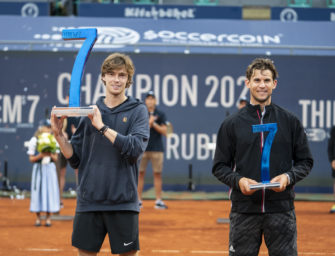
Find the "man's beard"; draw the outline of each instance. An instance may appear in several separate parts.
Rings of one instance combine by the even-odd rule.
[[[252,94],[253,98],[259,103],[261,104],[266,102],[270,99],[272,94],[269,94],[266,98],[262,99],[259,98]]]

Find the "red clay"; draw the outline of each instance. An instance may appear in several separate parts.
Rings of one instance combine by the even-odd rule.
[[[228,218],[230,201],[181,201],[166,201],[169,210],[154,210],[154,201],[144,201],[144,206],[140,215],[140,239],[141,249],[140,256],[185,256],[228,255],[228,224],[216,224],[217,218]],[[35,215],[29,212],[29,199],[19,200],[13,200],[5,198],[0,198],[0,255],[30,256],[41,255],[60,255],[64,256],[77,255],[76,249],[71,246],[72,221],[53,220],[52,227],[34,227]],[[335,255],[335,238],[334,234],[335,220],[335,214],[328,213],[332,203],[328,202],[300,202],[296,203],[296,209],[298,229],[298,245],[299,255]],[[68,199],[64,201],[65,207],[60,214],[65,216],[74,214],[75,199]],[[108,242],[106,240],[99,255],[111,255]],[[267,255],[266,247],[262,246],[260,255]]]

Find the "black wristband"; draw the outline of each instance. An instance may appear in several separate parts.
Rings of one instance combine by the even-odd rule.
[[[104,135],[107,130],[109,127],[105,125],[99,130],[99,133],[102,135]]]

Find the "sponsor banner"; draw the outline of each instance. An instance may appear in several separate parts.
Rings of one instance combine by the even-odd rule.
[[[4,31],[0,36],[0,46],[4,51],[15,50],[62,51],[77,51],[82,45],[82,40],[63,41],[61,31],[66,28],[98,28],[98,38],[93,51],[112,51],[116,50],[124,52],[141,53],[177,53],[190,54],[194,53],[205,54],[240,54],[285,55],[335,55],[335,23],[325,22],[302,22],[288,23],[277,21],[213,20],[162,20],[134,19],[108,18],[96,18],[92,19],[82,18],[25,18],[2,16],[0,20],[0,30]]]
[[[177,20],[194,19],[242,19],[242,7],[203,6],[188,5],[146,5],[108,4],[86,3],[80,3],[78,6],[78,16],[89,17],[102,17],[125,18],[131,18],[154,19],[154,20],[161,19],[173,19]]]
[[[335,22],[335,9],[333,8],[290,8],[275,7],[271,8],[271,19],[274,20],[279,20],[283,22],[309,21],[330,21]]]
[[[50,16],[49,15],[50,6],[48,2],[11,2],[7,1],[9,2],[0,2],[0,15],[17,15],[25,17]]]
[[[196,186],[205,185],[212,186],[220,184],[211,174],[212,160],[215,148],[216,135],[220,125],[227,116],[237,112],[238,99],[245,96],[249,98],[249,91],[244,85],[246,67],[257,55],[216,55],[204,54],[196,55],[174,54],[130,54],[136,68],[134,83],[127,93],[141,100],[150,89],[155,92],[159,108],[165,112],[174,129],[174,133],[165,140],[165,158],[163,174],[164,184],[171,184],[187,185],[189,163],[193,166],[193,176]],[[71,75],[75,52],[40,52],[0,51],[0,67],[2,71],[0,83],[0,170],[3,171],[3,161],[8,160],[10,181],[19,185],[29,184],[32,164],[29,162],[24,142],[29,140],[37,128],[38,122],[45,117],[46,108],[50,111],[52,106],[65,106]],[[335,125],[335,107],[334,88],[335,74],[333,70],[334,57],[288,56],[272,56],[279,72],[278,86],[273,93],[273,101],[292,112],[300,119],[306,129],[315,163],[313,170],[309,177],[297,185],[305,192],[320,190],[332,186],[331,172],[327,156],[327,142],[331,126]],[[104,94],[104,87],[99,76],[101,63],[109,53],[93,51],[88,59],[82,81],[81,92],[81,106],[93,105],[99,97]],[[67,182],[74,182],[74,173],[69,171]],[[153,175],[150,170],[147,175]]]

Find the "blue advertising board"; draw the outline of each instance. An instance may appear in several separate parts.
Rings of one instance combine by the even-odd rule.
[[[218,128],[227,115],[237,111],[236,105],[240,96],[248,96],[248,91],[244,85],[245,67],[257,56],[249,55],[189,55],[167,54],[131,54],[136,67],[134,84],[127,93],[141,99],[151,89],[157,94],[158,107],[165,111],[169,121],[173,124],[174,132],[166,141],[164,170],[163,174],[165,186],[172,185],[187,185],[188,164],[193,164],[195,185],[211,186],[220,184],[210,174],[214,150],[208,147],[209,143],[215,143]],[[0,162],[8,161],[10,179],[20,186],[29,186],[31,168],[24,143],[32,137],[40,120],[44,118],[45,110],[54,106],[65,106],[75,53],[69,52],[48,53],[42,52],[0,52],[0,66],[2,70],[0,100]],[[329,190],[331,185],[330,170],[326,152],[328,135],[331,125],[335,125],[335,110],[334,87],[335,75],[332,71],[332,65],[335,61],[335,57],[285,56],[272,56],[280,75],[277,88],[274,92],[273,101],[294,113],[301,119],[310,136],[310,143],[315,162],[315,166],[310,176],[298,185],[305,192]],[[81,102],[84,106],[94,104],[99,96],[103,95],[104,89],[99,76],[100,66],[107,53],[93,52],[88,61],[82,83]],[[30,68],[34,62],[34,69]]]
[[[242,8],[240,7],[207,6],[183,5],[150,5],[118,4],[108,4],[86,3],[80,3],[77,8],[79,17],[102,17],[125,18],[131,18],[154,19],[154,20],[161,19],[173,19],[177,20],[192,19],[242,19]]]
[[[28,2],[16,1],[18,2],[8,1],[9,2],[0,1],[0,15],[17,15],[25,17],[26,17],[49,16],[50,10],[50,6],[49,2],[32,2],[26,1]]]
[[[135,18],[156,20],[161,19],[190,20],[199,19],[242,19],[242,7],[234,6],[207,6],[185,5],[142,5],[120,4],[109,4],[87,3],[79,3],[77,8],[79,17],[101,17],[124,18]],[[285,22],[294,21],[335,21],[335,8],[302,8],[280,7],[271,7],[271,20],[280,20]]]
[[[97,25],[99,43],[95,45],[86,65],[81,88],[81,106],[93,105],[99,97],[104,94],[104,88],[99,76],[101,63],[108,54],[115,51],[127,52],[133,60],[136,68],[134,83],[128,90],[128,94],[140,99],[150,90],[154,91],[157,97],[158,107],[164,111],[174,128],[174,133],[165,140],[165,159],[163,175],[165,186],[181,186],[186,189],[189,163],[193,165],[195,183],[198,188],[202,186],[225,188],[210,174],[214,149],[208,146],[216,141],[216,134],[220,125],[226,116],[237,111],[236,103],[241,96],[249,97],[248,91],[244,85],[246,67],[256,57],[268,55],[252,53],[247,47],[244,54],[227,54],[223,51],[213,55],[203,46],[200,54],[191,54],[169,52],[168,41],[156,38],[159,47],[150,52],[137,52],[127,46],[112,48],[112,40],[105,35],[99,39],[99,28],[110,25],[107,21],[99,19],[89,22],[92,28]],[[60,47],[54,42],[47,41],[37,50],[13,49],[11,43],[0,52],[0,66],[2,73],[0,77],[0,169],[2,173],[4,161],[8,161],[10,181],[22,187],[29,188],[31,168],[24,143],[32,137],[40,120],[44,118],[46,109],[50,110],[52,106],[65,106],[71,78],[71,70],[79,47],[70,42],[66,47],[58,40]],[[307,192],[330,192],[332,182],[326,150],[330,127],[335,124],[335,108],[334,89],[335,73],[333,72],[334,54],[313,56],[310,51],[307,55],[284,54],[271,56],[279,72],[278,85],[273,95],[273,101],[297,115],[302,122],[308,135],[315,163],[312,173],[303,181],[295,189]],[[21,35],[15,28],[13,35],[8,29],[0,35],[0,42],[6,38],[14,41],[22,38],[22,44],[35,40],[38,44],[51,37],[57,38],[59,31],[63,28],[74,27],[84,20],[52,19],[37,18],[27,20],[26,26],[30,27],[30,33],[23,25]],[[299,31],[291,38],[286,39],[287,31],[293,31],[291,26],[282,26],[280,31],[284,35],[280,43],[298,43],[312,47],[313,37],[309,40]],[[153,30],[157,33],[162,25],[158,22],[158,27],[145,23],[137,22],[137,27],[130,20],[122,25],[139,31],[139,41],[143,40],[142,36],[146,31]],[[182,22],[176,30],[168,21],[166,27],[175,34],[179,31],[186,31],[184,36],[195,31],[201,32]],[[318,30],[314,32],[321,37],[315,47],[333,43],[334,35],[324,34]],[[250,26],[249,34],[254,32],[257,23],[244,22],[244,26]],[[238,35],[244,31],[239,23],[222,23],[236,26]],[[40,19],[38,28],[35,27],[35,19]],[[122,21],[108,19],[114,24]],[[204,22],[203,26],[217,24]],[[307,26],[318,26],[307,22]],[[113,40],[120,40],[115,35]],[[73,171],[71,176],[74,184]],[[4,28],[1,21],[0,28]]]
[[[252,54],[281,55],[314,55],[335,56],[335,23],[327,22],[298,22],[288,23],[277,21],[212,20],[158,20],[154,21],[146,19],[98,18],[52,18],[48,17],[30,18],[25,18],[6,16],[0,16],[0,31],[4,31],[0,35],[0,47],[5,50],[16,50],[63,51],[77,51],[81,46],[81,42],[63,42],[61,33],[64,28],[98,28],[98,37],[93,50],[106,52],[116,50],[126,52],[143,53],[222,54]]]
[[[280,20],[284,22],[309,21],[330,21],[335,22],[335,9],[333,8],[288,8],[278,7],[274,7],[272,8],[271,9],[271,19],[274,20]]]

